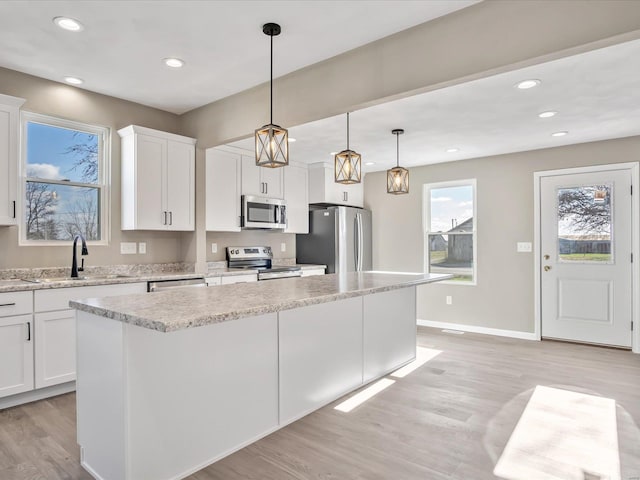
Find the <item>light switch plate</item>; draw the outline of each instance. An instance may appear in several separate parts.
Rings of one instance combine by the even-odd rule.
[[[120,250],[121,254],[136,254],[137,252],[137,243],[135,242],[121,242],[120,245]]]
[[[138,245],[138,253],[141,254],[146,254],[146,242],[139,242]]]
[[[211,253],[217,253],[218,250],[217,243],[212,243],[211,246]]]
[[[285,252],[286,250],[286,243],[282,242],[281,245],[281,252]]]
[[[532,243],[530,242],[517,242],[517,252],[523,253],[527,253],[532,252]]]

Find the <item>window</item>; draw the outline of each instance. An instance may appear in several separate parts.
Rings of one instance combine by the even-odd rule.
[[[447,273],[455,275],[450,283],[476,285],[476,259],[477,255],[476,240],[476,183],[475,179],[429,184],[424,185],[423,209],[424,217],[425,245],[425,271],[431,273]]]
[[[108,129],[36,114],[24,112],[22,116],[22,203],[21,244],[58,244],[63,241],[71,241],[76,234],[81,234],[90,242],[106,244],[108,240]]]

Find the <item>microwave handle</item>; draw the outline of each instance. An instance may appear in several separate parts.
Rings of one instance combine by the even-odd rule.
[[[280,224],[280,217],[281,215],[280,208],[279,204],[274,206],[275,210],[275,220],[276,224]]]
[[[282,221],[278,222],[286,226],[287,222],[286,213],[286,206],[282,205],[281,207],[280,205],[281,216],[281,220]]]

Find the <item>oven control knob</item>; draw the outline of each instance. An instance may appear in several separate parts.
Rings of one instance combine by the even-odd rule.
[[[263,249],[263,253],[265,253],[265,254],[269,251],[266,249],[267,248]]]

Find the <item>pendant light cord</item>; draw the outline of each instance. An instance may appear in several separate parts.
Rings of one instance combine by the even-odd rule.
[[[270,124],[273,124],[273,35],[270,35]]]
[[[347,150],[349,150],[349,112],[347,112]]]
[[[399,166],[399,133],[400,132],[396,133],[397,141],[397,169]]]

